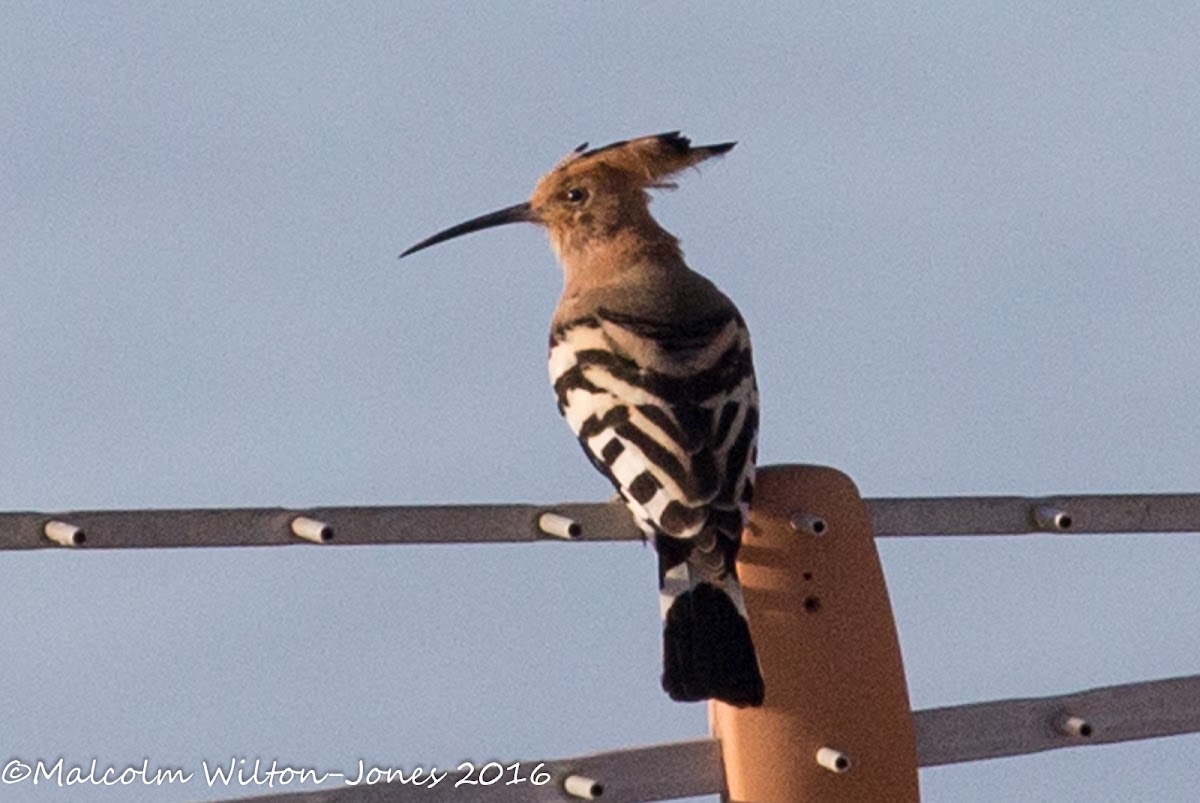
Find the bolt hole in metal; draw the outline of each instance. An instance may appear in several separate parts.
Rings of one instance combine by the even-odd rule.
[[[578,775],[570,775],[564,780],[564,791],[570,796],[578,799],[591,800],[602,798],[604,792],[604,785],[589,777]]]
[[[538,527],[541,533],[566,540],[575,540],[582,536],[582,526],[571,518],[552,512],[543,512],[538,519]]]
[[[793,530],[799,533],[815,536],[820,536],[825,535],[828,529],[827,521],[822,517],[808,513],[798,512],[790,518],[789,523]]]
[[[86,540],[86,536],[83,530],[79,527],[63,521],[53,520],[46,523],[43,528],[43,534],[50,540],[62,546],[75,546],[82,545]]]
[[[831,747],[822,747],[817,751],[816,758],[818,763],[823,767],[835,773],[840,774],[849,770],[851,766],[851,759],[844,753]]]
[[[334,536],[332,528],[324,522],[302,516],[298,516],[291,521],[291,531],[295,536],[314,543],[327,543],[332,540]]]
[[[1091,737],[1094,732],[1093,725],[1087,720],[1082,717],[1070,715],[1064,715],[1059,718],[1058,724],[1059,730],[1069,736],[1087,739]]]
[[[1069,512],[1052,505],[1038,505],[1034,511],[1034,519],[1039,528],[1046,531],[1061,532],[1069,530],[1074,524],[1073,519]]]

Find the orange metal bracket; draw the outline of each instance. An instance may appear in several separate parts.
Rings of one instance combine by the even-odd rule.
[[[808,466],[779,466],[759,470],[752,519],[743,539],[738,568],[766,686],[765,704],[760,708],[738,709],[716,701],[709,706],[712,732],[721,742],[727,788],[725,800],[743,803],[865,802],[905,803],[919,800],[915,734],[896,629],[866,507],[851,479],[834,469]]]

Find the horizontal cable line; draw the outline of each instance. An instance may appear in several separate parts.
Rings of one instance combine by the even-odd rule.
[[[916,711],[919,765],[925,767],[1026,754],[1076,746],[1105,744],[1200,732],[1200,675],[1196,675],[1092,689],[1066,695],[985,702]]]
[[[1200,732],[1200,675],[1099,688],[1060,696],[993,701],[916,711],[914,715],[919,767],[929,767],[1066,748],[1113,743]],[[452,772],[434,788],[396,782],[370,786],[347,786],[339,781],[333,789],[240,798],[229,803],[370,803],[392,801],[520,803],[572,800],[563,790],[568,778],[582,779],[603,786],[603,799],[635,803],[721,793],[724,783],[719,743],[709,738],[546,761],[498,762],[484,774],[479,763],[468,770]],[[495,779],[492,785],[471,784],[471,780]],[[528,779],[508,785],[514,777]],[[414,767],[405,767],[408,778]]]
[[[145,548],[283,545],[307,542],[346,544],[520,542],[550,539],[590,541],[640,540],[642,536],[623,505],[615,501],[607,503],[532,504],[286,508],[179,509],[0,513],[0,549],[26,549],[56,546],[95,548]],[[1070,534],[1200,532],[1200,494],[1164,494],[1160,495],[1081,495],[1038,498],[1000,497],[886,498],[865,500],[877,537],[1003,535],[1044,532]],[[797,511],[809,522],[819,519],[823,511]]]

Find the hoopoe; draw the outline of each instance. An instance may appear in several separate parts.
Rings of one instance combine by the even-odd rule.
[[[663,687],[674,700],[688,701],[716,698],[738,706],[762,704],[764,687],[734,566],[753,491],[758,420],[758,396],[747,329],[736,307],[715,285],[686,266],[677,240],[651,217],[647,189],[674,186],[664,181],[684,169],[729,151],[735,142],[693,147],[688,139],[674,132],[619,142],[591,150],[581,144],[537,183],[530,200],[453,226],[410,247],[401,257],[463,234],[508,223],[531,222],[544,226],[564,273],[564,291],[550,326],[549,370],[559,409],[595,467],[611,481],[658,553],[664,653]]]

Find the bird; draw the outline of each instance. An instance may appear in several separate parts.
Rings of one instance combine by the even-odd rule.
[[[521,221],[543,226],[564,274],[564,289],[551,321],[548,370],[559,410],[598,472],[609,479],[657,554],[663,637],[662,686],[671,699],[686,702],[715,699],[740,707],[762,705],[764,685],[735,564],[753,497],[760,403],[747,327],[737,307],[715,284],[686,265],[679,242],[651,216],[649,189],[674,189],[671,177],[734,148],[735,141],[695,147],[677,131],[624,140],[589,150],[586,143],[572,150],[538,181],[529,200],[454,225],[411,246],[400,257],[475,231]]]

